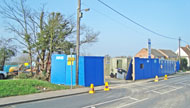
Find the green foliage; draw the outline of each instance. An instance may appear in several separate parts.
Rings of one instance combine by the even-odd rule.
[[[45,78],[41,76],[37,77],[37,79],[50,79],[50,69],[47,63],[48,61],[49,63],[52,53],[59,51],[63,51],[69,54],[69,49],[74,47],[74,44],[69,41],[67,41],[66,37],[70,36],[73,31],[74,26],[72,25],[70,21],[66,20],[60,13],[54,13],[49,14],[47,18],[45,17],[44,16],[44,12],[41,13],[40,22],[40,30],[37,34],[37,40],[34,46],[38,52],[39,62],[40,65],[38,65],[41,70],[40,71],[41,74],[44,74],[45,71],[45,76],[48,78]]]
[[[28,51],[24,50],[23,49],[23,53],[28,53]]]
[[[5,58],[7,61],[10,57],[15,56],[15,51],[11,49],[4,48],[0,48],[0,57],[1,59]]]
[[[0,98],[3,97],[11,96],[22,95],[34,93],[37,93],[42,92],[55,90],[68,89],[71,87],[63,85],[58,85],[52,84],[46,81],[34,80],[30,79],[26,79],[24,80],[0,80],[0,85],[1,85],[0,89],[1,93],[0,94]]]
[[[181,70],[186,71],[187,69],[187,59],[185,58],[181,58],[180,69]]]
[[[182,69],[182,72],[186,72],[186,69]]]
[[[64,19],[62,15],[60,13],[56,13],[52,12],[54,13],[49,14],[48,19],[46,24],[42,25],[41,26],[41,31],[36,35],[38,36],[37,40],[36,47],[41,50],[47,50],[52,52],[50,53],[57,51],[63,50],[67,50],[74,46],[74,44],[66,40],[66,39],[73,31],[73,26],[68,20]]]
[[[32,75],[29,73],[20,73],[14,78],[19,79],[27,79],[32,78]]]
[[[68,41],[64,41],[66,42],[60,43],[60,45],[59,50],[58,48],[55,50],[59,51],[60,49],[60,51],[64,51],[65,54],[69,55],[70,53],[70,48],[75,48],[75,45],[72,43]]]
[[[39,80],[47,81],[47,77],[43,74],[45,73],[37,75],[36,75],[32,78]]]
[[[57,52],[64,52],[65,54],[69,54],[70,52],[70,48],[75,48],[75,38],[73,38],[73,33],[77,32],[76,31],[76,26],[71,20],[71,18],[67,18],[62,15],[62,14],[58,12],[47,13],[47,14],[43,11],[39,15],[40,12],[33,9],[28,6],[25,0],[12,0],[10,3],[5,0],[0,4],[0,13],[3,17],[7,18],[8,21],[14,22],[14,25],[8,23],[8,29],[12,32],[16,34],[16,38],[14,38],[18,43],[24,47],[23,49],[24,49],[23,53],[27,53],[29,56],[29,61],[31,68],[33,68],[32,66],[32,62],[35,61],[36,63],[36,73],[42,73],[44,70],[46,73],[45,77],[46,75],[50,80],[50,72],[51,68],[49,62],[51,61],[51,57],[52,53]],[[97,36],[100,34],[97,32],[93,32],[93,30],[88,28],[89,27],[81,27],[81,33],[80,31],[81,40],[80,45],[87,43],[93,43],[97,41]],[[31,69],[31,74],[32,72],[34,69]]]

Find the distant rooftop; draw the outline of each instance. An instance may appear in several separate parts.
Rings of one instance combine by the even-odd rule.
[[[155,49],[151,49],[151,54],[157,57],[164,57],[164,55],[157,50]],[[145,48],[146,50],[148,49],[146,48]]]
[[[190,50],[186,47],[181,47],[188,56],[190,57]]]
[[[177,56],[178,55],[171,50],[159,49],[159,50],[165,54],[165,55],[169,57],[176,58]]]

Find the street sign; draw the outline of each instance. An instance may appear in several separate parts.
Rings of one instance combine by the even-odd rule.
[[[70,53],[72,54],[74,50],[73,48],[70,48]]]
[[[74,61],[68,61],[67,64],[68,65],[73,65],[73,62]],[[72,63],[72,64],[71,64],[71,63]]]
[[[75,58],[74,57],[70,57],[69,56],[68,61],[75,61]]]

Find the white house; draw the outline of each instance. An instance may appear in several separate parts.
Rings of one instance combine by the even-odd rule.
[[[181,47],[180,50],[180,54],[181,58],[186,58],[187,60],[187,64],[188,62],[187,66],[190,67],[190,46],[188,45],[185,46],[187,47]],[[177,55],[179,55],[179,47],[176,52]]]

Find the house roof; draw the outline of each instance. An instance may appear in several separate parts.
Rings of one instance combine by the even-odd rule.
[[[188,56],[190,56],[190,50],[186,47],[181,47]]]
[[[155,49],[151,49],[151,54],[157,57],[164,57],[164,55],[157,50]],[[148,49],[146,48],[145,48],[146,50]]]
[[[171,50],[159,49],[159,51],[170,58],[176,58],[177,56],[178,55]]]

